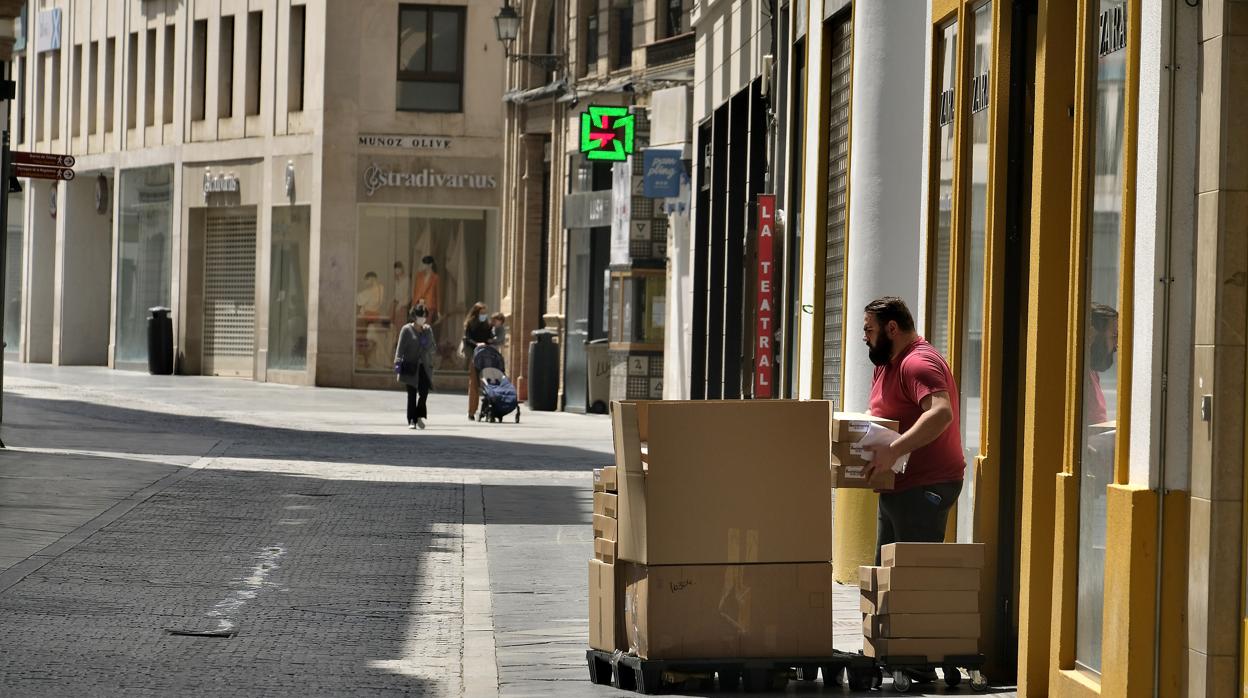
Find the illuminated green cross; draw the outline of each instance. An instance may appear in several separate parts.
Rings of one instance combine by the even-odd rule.
[[[588,111],[581,114],[581,141],[580,150],[589,160],[624,161],[634,152],[634,130],[635,118],[626,107],[589,106]]]

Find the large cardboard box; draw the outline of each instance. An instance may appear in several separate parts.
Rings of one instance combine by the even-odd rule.
[[[592,529],[595,538],[605,539],[609,541],[617,541],[617,519],[605,516],[594,514],[592,522]]]
[[[593,501],[594,506],[593,511],[594,515],[606,516],[612,518],[618,518],[618,495],[606,492],[594,492]]]
[[[839,488],[863,488],[887,490],[893,488],[895,483],[895,474],[891,472],[878,473],[875,479],[868,480],[866,474],[869,461],[863,448],[859,442],[866,434],[870,425],[873,424],[896,431],[900,428],[897,421],[859,413],[835,412],[830,425],[832,443],[831,452],[831,462],[834,482],[833,486]]]
[[[608,652],[627,648],[627,641],[624,635],[622,625],[618,622],[623,590],[617,583],[616,569],[614,565],[597,560],[589,560],[589,643],[592,648]]]
[[[619,558],[650,565],[825,562],[831,558],[830,402],[822,401],[689,401],[615,402],[612,409],[619,490]],[[642,444],[647,448],[648,470],[642,467]]]
[[[985,563],[985,546],[980,543],[963,544],[943,543],[892,543],[881,547],[881,562],[884,567],[942,567],[951,568],[956,567],[983,568]]]
[[[621,561],[621,583],[625,585],[623,620],[630,650],[646,659],[829,656],[833,651],[832,569],[830,563],[647,566]]]
[[[978,640],[966,638],[864,638],[863,654],[872,657],[926,657],[929,662],[938,662],[948,657],[974,655],[978,653]]]
[[[943,590],[929,591],[921,590],[875,591],[862,590],[860,598],[860,609],[862,613],[873,614],[933,614],[956,613],[979,613],[979,591],[951,591]]]
[[[863,621],[864,636],[868,638],[978,638],[980,634],[980,615],[976,613],[939,613],[895,614],[879,615],[868,614]]]
[[[905,567],[865,567],[860,567],[860,588],[869,591],[908,590],[977,591],[980,587],[980,570],[975,568]]]

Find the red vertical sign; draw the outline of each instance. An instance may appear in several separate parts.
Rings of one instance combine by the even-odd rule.
[[[757,198],[758,223],[757,227],[758,235],[757,256],[758,260],[754,379],[753,396],[757,398],[772,398],[774,355],[773,340],[775,332],[774,324],[774,229],[775,195],[760,194]]]

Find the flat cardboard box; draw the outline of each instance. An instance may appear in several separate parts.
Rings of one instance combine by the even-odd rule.
[[[611,541],[617,541],[617,520],[610,517],[594,514],[592,526],[594,537]]]
[[[602,468],[595,468],[593,471],[593,492],[605,492],[605,486],[602,480]]]
[[[985,546],[980,543],[963,544],[945,543],[894,543],[882,546],[881,553],[882,566],[891,567],[943,567],[950,568],[959,567],[983,569],[985,562]]]
[[[614,564],[617,559],[617,542],[595,537],[594,544],[595,559],[607,563]]]
[[[921,614],[890,614],[878,615],[868,614],[863,621],[864,637],[877,639],[886,638],[979,638],[981,615],[977,613],[923,613]]]
[[[862,589],[879,591],[900,590],[978,591],[980,587],[980,570],[973,568],[902,567],[873,567],[870,587],[859,583]]]
[[[593,512],[596,515],[607,516],[611,518],[617,518],[618,495],[605,492],[594,492],[593,503],[594,503]]]
[[[642,658],[661,659],[830,656],[833,652],[832,568],[830,563],[647,566],[621,561],[621,583],[625,586],[623,622],[630,650]]]
[[[878,568],[873,566],[861,566],[858,568],[859,574],[859,586],[862,591],[872,591],[876,589],[875,572]]]
[[[589,644],[591,648],[609,652],[627,648],[627,641],[623,631],[623,626],[618,621],[622,598],[622,585],[618,585],[615,565],[597,560],[589,560]]]
[[[823,562],[831,559],[830,402],[824,401],[760,400],[730,401],[626,401],[612,403],[612,414],[619,493],[619,558],[650,565]],[[642,467],[642,443],[647,447],[648,470]]]
[[[956,656],[974,655],[978,653],[978,640],[967,638],[891,638],[880,639],[864,638],[863,654],[872,657],[924,657],[931,662],[939,662],[947,657]]]
[[[855,447],[851,444],[841,444],[833,443],[831,458],[834,488],[854,488],[880,490],[892,490],[895,485],[896,474],[890,470],[877,473],[874,479],[868,480],[867,475],[867,469],[869,461],[862,460],[860,456],[844,457],[842,452]]]
[[[605,491],[613,493],[618,492],[617,468],[613,464],[612,466],[606,466],[601,469],[601,478]]]
[[[933,591],[915,590],[893,591],[863,591],[860,597],[860,611],[869,614],[918,614],[979,613],[979,591],[953,591],[941,590]]]
[[[895,431],[899,431],[899,423],[895,420],[872,416],[864,413],[844,412],[834,412],[830,427],[831,437],[834,442],[843,443],[856,443],[866,434],[869,424],[873,423],[885,428]]]

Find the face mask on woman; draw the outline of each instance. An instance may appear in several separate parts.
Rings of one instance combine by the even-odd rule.
[[[418,327],[423,327],[426,323],[426,317],[416,317],[414,320],[414,324]]]
[[[485,313],[480,313],[478,316],[478,320],[483,323],[487,321],[488,317],[489,316]]]

